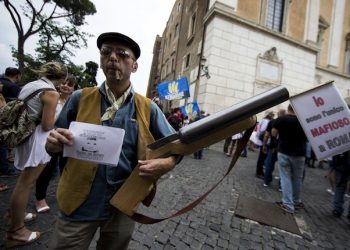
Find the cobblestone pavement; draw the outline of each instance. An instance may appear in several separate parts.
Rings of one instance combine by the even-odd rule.
[[[278,182],[274,180],[272,187],[263,187],[263,181],[254,177],[257,152],[248,151],[248,158],[240,158],[233,170],[224,180],[204,201],[191,211],[181,216],[152,225],[143,225],[137,224],[129,249],[136,249],[295,249],[350,249],[350,224],[344,215],[340,218],[334,218],[331,213],[332,209],[332,196],[325,191],[329,187],[327,181],[324,177],[327,173],[328,169],[312,168],[306,168],[306,176],[303,187],[303,198],[306,208],[297,212],[294,216],[302,233],[302,237],[246,219],[235,217],[234,212],[239,195],[250,196],[267,201],[274,202],[280,200],[281,194],[278,190]],[[145,214],[157,217],[164,217],[181,208],[198,197],[207,190],[223,175],[229,162],[229,158],[222,152],[222,144],[218,143],[204,150],[204,160],[196,160],[188,156],[169,174],[162,178],[158,186],[157,195],[150,208],[141,207],[139,210]],[[34,244],[19,249],[47,249],[57,213],[57,207],[54,195],[58,177],[49,188],[48,202],[52,208],[49,214],[40,214],[35,222],[27,227],[45,232],[41,238]],[[0,182],[8,184],[11,190],[0,193],[1,212],[2,218],[8,206],[10,193],[15,184],[16,178],[0,178]],[[34,194],[29,203],[28,211],[34,211]],[[1,219],[1,242],[4,236],[5,226]],[[91,244],[90,249],[95,249],[96,241]],[[276,176],[279,171],[275,171]]]

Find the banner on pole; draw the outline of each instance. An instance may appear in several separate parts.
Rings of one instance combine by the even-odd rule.
[[[293,108],[313,149],[317,159],[324,159],[328,157],[342,153],[346,151],[350,150],[350,112],[344,100],[335,86],[332,82],[327,83],[293,97],[291,97],[290,101]]]
[[[200,110],[197,102],[191,102],[181,107],[181,111],[184,116],[188,116],[189,120],[190,119],[197,117],[200,113]]]
[[[158,84],[157,89],[159,96],[161,100],[177,100],[189,97],[190,95],[188,83],[186,76],[177,80],[171,81],[166,82]]]

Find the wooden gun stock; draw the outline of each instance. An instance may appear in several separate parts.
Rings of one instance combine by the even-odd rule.
[[[161,139],[149,146],[147,150],[147,159],[151,159],[165,157],[172,155],[187,155],[220,141],[232,135],[252,127],[256,125],[256,114],[289,99],[289,93],[284,87],[280,86],[253,97],[219,112],[189,125],[183,128],[176,134],[167,138]],[[153,185],[153,181],[139,176],[139,169],[138,165],[110,201],[112,205],[127,215],[132,216],[141,202],[145,199],[152,189]]]
[[[147,149],[147,159],[153,159],[162,157],[166,157],[170,155],[188,155],[208,146],[218,142],[232,135],[240,132],[256,124],[256,117],[253,117],[246,119],[207,136],[188,144],[182,143],[178,140],[177,140],[157,149],[153,150]],[[137,166],[116,194],[111,199],[110,203],[124,213],[132,217],[140,203],[144,200],[153,188],[153,182],[151,179],[145,178],[139,176],[139,170]]]

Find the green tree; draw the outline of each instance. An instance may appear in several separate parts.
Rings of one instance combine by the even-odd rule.
[[[76,27],[64,26],[59,28],[54,22],[49,22],[47,26],[43,30],[38,33],[40,38],[38,42],[39,46],[35,50],[37,53],[37,58],[35,63],[33,60],[27,61],[28,57],[27,54],[24,59],[25,64],[31,67],[35,66],[39,62],[42,64],[49,61],[58,61],[68,66],[69,73],[74,75],[77,79],[78,85],[81,87],[89,86],[85,83],[85,79],[89,76],[85,72],[83,66],[79,65],[75,65],[70,59],[74,54],[73,49],[79,49],[87,46],[87,37],[90,37],[91,35],[84,32],[79,32]],[[28,74],[31,75],[25,67],[24,71],[24,75]],[[28,81],[33,79],[27,79]]]
[[[50,21],[44,29],[39,32],[39,37],[38,46],[35,50],[38,55],[38,60],[46,62],[54,60],[66,63],[72,62],[70,60],[70,58],[75,55],[73,49],[79,49],[87,46],[87,37],[91,37],[91,35],[85,32],[80,32],[76,26],[69,26],[67,25],[60,27],[56,22]]]
[[[68,72],[73,75],[74,75],[77,80],[78,86],[79,88],[83,88],[87,86],[84,85],[85,74],[86,75],[84,72],[84,67],[81,65],[76,65],[73,63],[71,63],[67,65],[68,69]]]
[[[92,61],[90,61],[85,63],[86,68],[84,72],[85,74],[85,76],[84,83],[86,87],[89,86],[89,87],[93,86],[97,86],[96,76],[97,74],[98,68],[98,64]]]
[[[39,77],[31,70],[34,69],[39,69],[42,64],[43,63],[39,61],[31,55],[30,54],[26,54],[23,59],[27,67],[25,67],[22,71],[22,76],[21,83],[19,84],[24,84],[31,81],[35,80]],[[13,57],[17,58],[17,52],[13,47],[12,50]]]
[[[81,65],[77,65],[70,61],[65,63],[68,69],[68,72],[76,77],[78,85],[78,88],[81,88],[94,86],[98,85],[95,78],[97,73],[98,65],[97,63],[90,61],[85,64],[86,68]],[[39,77],[31,69],[39,69],[41,65],[45,63],[45,61],[41,61],[37,59],[30,55],[26,54],[24,57],[24,60],[27,67],[24,68],[22,76],[22,83],[25,83],[36,80]],[[91,68],[96,68],[95,72]],[[61,61],[56,58],[55,61]],[[14,56],[17,52],[13,52]],[[95,65],[94,67],[91,65]]]
[[[39,34],[40,38],[39,45],[47,44],[46,48],[38,48],[37,51],[43,60],[50,58],[57,60],[66,61],[68,55],[72,55],[72,52],[68,45],[72,46],[72,48],[80,48],[80,46],[86,46],[86,40],[84,40],[87,34],[80,31],[78,28],[85,24],[85,16],[94,14],[96,11],[94,4],[88,0],[45,0],[41,1],[23,0],[18,6],[18,0],[14,1],[8,0],[0,0],[0,2],[3,2],[6,9],[9,13],[16,28],[18,37],[17,44],[17,48],[13,50],[18,62],[18,67],[22,72],[25,67],[25,60],[29,58],[25,54],[24,45],[29,37]],[[29,27],[25,30],[25,23],[29,23]],[[60,25],[59,20],[63,21],[66,25]],[[48,53],[51,45],[54,51]],[[22,16],[19,12],[20,8],[22,11]]]

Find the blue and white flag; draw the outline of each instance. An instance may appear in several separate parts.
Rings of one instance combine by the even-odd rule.
[[[161,100],[176,100],[186,98],[190,96],[188,82],[186,77],[184,77],[177,80],[171,81],[166,82],[158,84],[157,89],[159,96]]]
[[[195,118],[200,114],[200,110],[197,102],[192,102],[182,106],[181,107],[181,111],[184,116],[188,116],[190,118]]]

